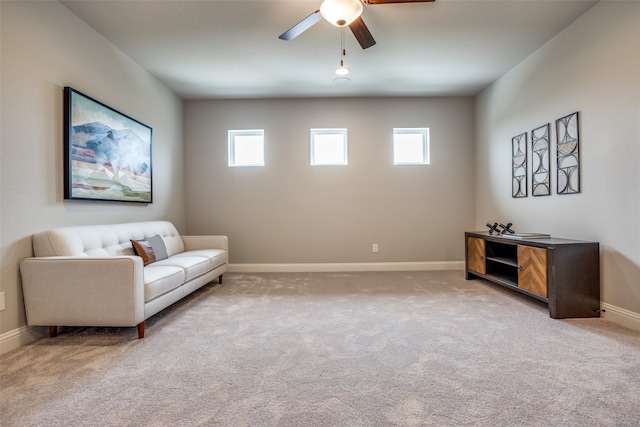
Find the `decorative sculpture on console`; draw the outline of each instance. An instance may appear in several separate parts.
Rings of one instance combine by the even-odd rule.
[[[492,225],[489,223],[486,224],[486,225],[489,229],[489,233],[491,236],[495,232],[499,234],[501,234],[501,230],[498,228],[499,226],[497,222]]]
[[[513,234],[516,232],[510,228],[513,224],[511,222],[506,225],[506,226],[501,223],[498,226],[503,229],[500,232],[500,234],[503,235],[506,233]]]

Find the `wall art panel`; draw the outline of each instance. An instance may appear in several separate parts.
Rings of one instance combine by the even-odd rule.
[[[580,193],[580,171],[579,140],[579,117],[578,112],[576,112],[556,120],[557,156],[557,194],[571,194]]]
[[[512,198],[518,198],[527,197],[528,193],[527,188],[527,133],[523,133],[512,138]]]
[[[547,196],[551,194],[550,181],[550,124],[548,123],[531,131],[532,167],[531,171],[532,181],[532,196]]]

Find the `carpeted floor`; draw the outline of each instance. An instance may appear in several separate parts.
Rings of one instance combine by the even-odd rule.
[[[640,426],[640,334],[601,319],[552,320],[541,303],[481,281],[465,281],[461,271],[413,272],[226,274],[224,285],[209,285],[148,320],[145,339],[137,340],[135,328],[67,328],[55,339],[46,338],[4,355],[0,362],[0,424],[6,426],[497,426]]]

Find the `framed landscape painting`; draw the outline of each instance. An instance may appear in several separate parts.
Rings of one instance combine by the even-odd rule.
[[[152,203],[152,128],[105,105],[100,102],[69,87],[64,87],[64,199],[73,199]]]

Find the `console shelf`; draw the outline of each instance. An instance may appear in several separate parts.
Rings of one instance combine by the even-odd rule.
[[[494,263],[502,264],[518,268],[518,265],[515,259],[502,257],[489,257],[488,255],[487,260],[489,262],[496,262]]]
[[[465,232],[465,265],[466,279],[481,278],[506,287],[544,302],[548,305],[550,316],[554,318],[599,317],[600,297],[599,243],[556,238],[512,239],[483,232]]]

